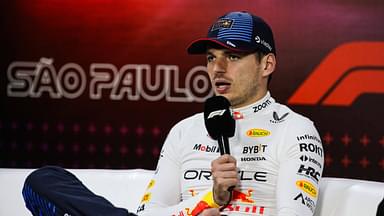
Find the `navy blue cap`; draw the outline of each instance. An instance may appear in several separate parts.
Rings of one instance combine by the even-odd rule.
[[[234,51],[245,52],[261,51],[265,53],[276,53],[273,35],[271,28],[263,19],[247,12],[230,12],[218,18],[209,29],[207,37],[200,38],[192,42],[187,49],[189,54],[206,54],[207,44],[215,44]]]

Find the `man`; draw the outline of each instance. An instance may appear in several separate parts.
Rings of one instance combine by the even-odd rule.
[[[276,54],[272,31],[262,19],[245,12],[233,12],[220,17],[209,29],[208,36],[195,41],[187,48],[190,54],[207,54],[207,69],[215,94],[223,96],[230,101],[236,123],[235,135],[229,141],[232,154],[220,156],[216,141],[209,137],[204,126],[203,113],[197,114],[181,121],[172,128],[164,144],[153,180],[150,183],[137,212],[140,216],[193,215],[207,216],[228,215],[277,215],[282,216],[301,215],[313,215],[319,190],[318,186],[323,168],[323,151],[318,133],[310,120],[275,102],[268,91],[268,83],[276,64]],[[35,215],[134,215],[121,208],[117,208],[102,197],[97,196],[85,187],[74,175],[59,167],[44,167],[31,173],[26,180],[23,190],[23,196],[29,210]]]
[[[172,128],[163,146],[156,172],[138,209],[139,216],[160,215],[197,215],[206,216],[229,215],[276,215],[283,216],[300,215],[314,215],[319,188],[319,183],[323,168],[323,150],[319,134],[310,120],[294,112],[287,107],[278,103],[269,95],[268,84],[276,65],[276,51],[272,32],[265,20],[246,12],[231,12],[217,19],[209,29],[207,37],[197,39],[188,48],[189,54],[205,54],[207,59],[207,69],[215,94],[226,97],[231,104],[236,122],[235,136],[229,139],[231,154],[219,155],[216,141],[209,137],[205,128],[203,114],[199,113],[181,121]]]

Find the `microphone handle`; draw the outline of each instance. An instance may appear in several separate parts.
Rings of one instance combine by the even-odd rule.
[[[221,134],[218,138],[218,144],[220,152],[220,155],[224,155],[225,153],[225,149],[224,144],[223,137]]]
[[[225,154],[229,154],[230,156],[230,152],[229,143],[228,137],[226,137],[222,135],[220,135],[218,139],[218,141],[220,152],[221,155]],[[232,192],[235,186],[230,186],[227,190],[227,191]],[[232,195],[232,194],[231,192],[231,197]]]
[[[230,154],[229,142],[228,137],[224,137],[223,135],[224,144],[225,154],[231,155]]]
[[[230,154],[229,144],[228,137],[226,137],[222,135],[220,135],[218,139],[219,148],[220,152],[221,155],[226,154]]]

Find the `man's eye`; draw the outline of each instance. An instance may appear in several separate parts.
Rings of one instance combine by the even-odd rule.
[[[214,57],[209,55],[208,57],[207,55],[207,62],[212,62],[214,59]]]
[[[235,61],[240,59],[240,57],[236,55],[229,55],[228,58],[230,61]]]

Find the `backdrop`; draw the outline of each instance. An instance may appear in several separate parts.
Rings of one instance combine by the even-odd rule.
[[[207,0],[170,0],[166,1],[136,0],[14,0],[1,2],[0,92],[1,96],[0,117],[0,167],[37,167],[47,164],[53,164],[71,168],[141,168],[154,169],[163,142],[172,125],[183,118],[203,110],[203,101],[212,94],[206,72],[204,56],[188,56],[185,49],[191,41],[206,34],[208,27],[216,17],[233,10],[246,10],[261,16],[270,23],[274,31],[277,48],[278,65],[271,84],[271,93],[279,102],[288,104],[292,109],[309,117],[315,122],[323,141],[325,152],[325,165],[324,176],[346,177],[384,181],[384,131],[383,127],[384,93],[384,2],[369,0],[324,0],[320,1],[292,0],[283,1],[271,0],[241,0],[235,1]]]

